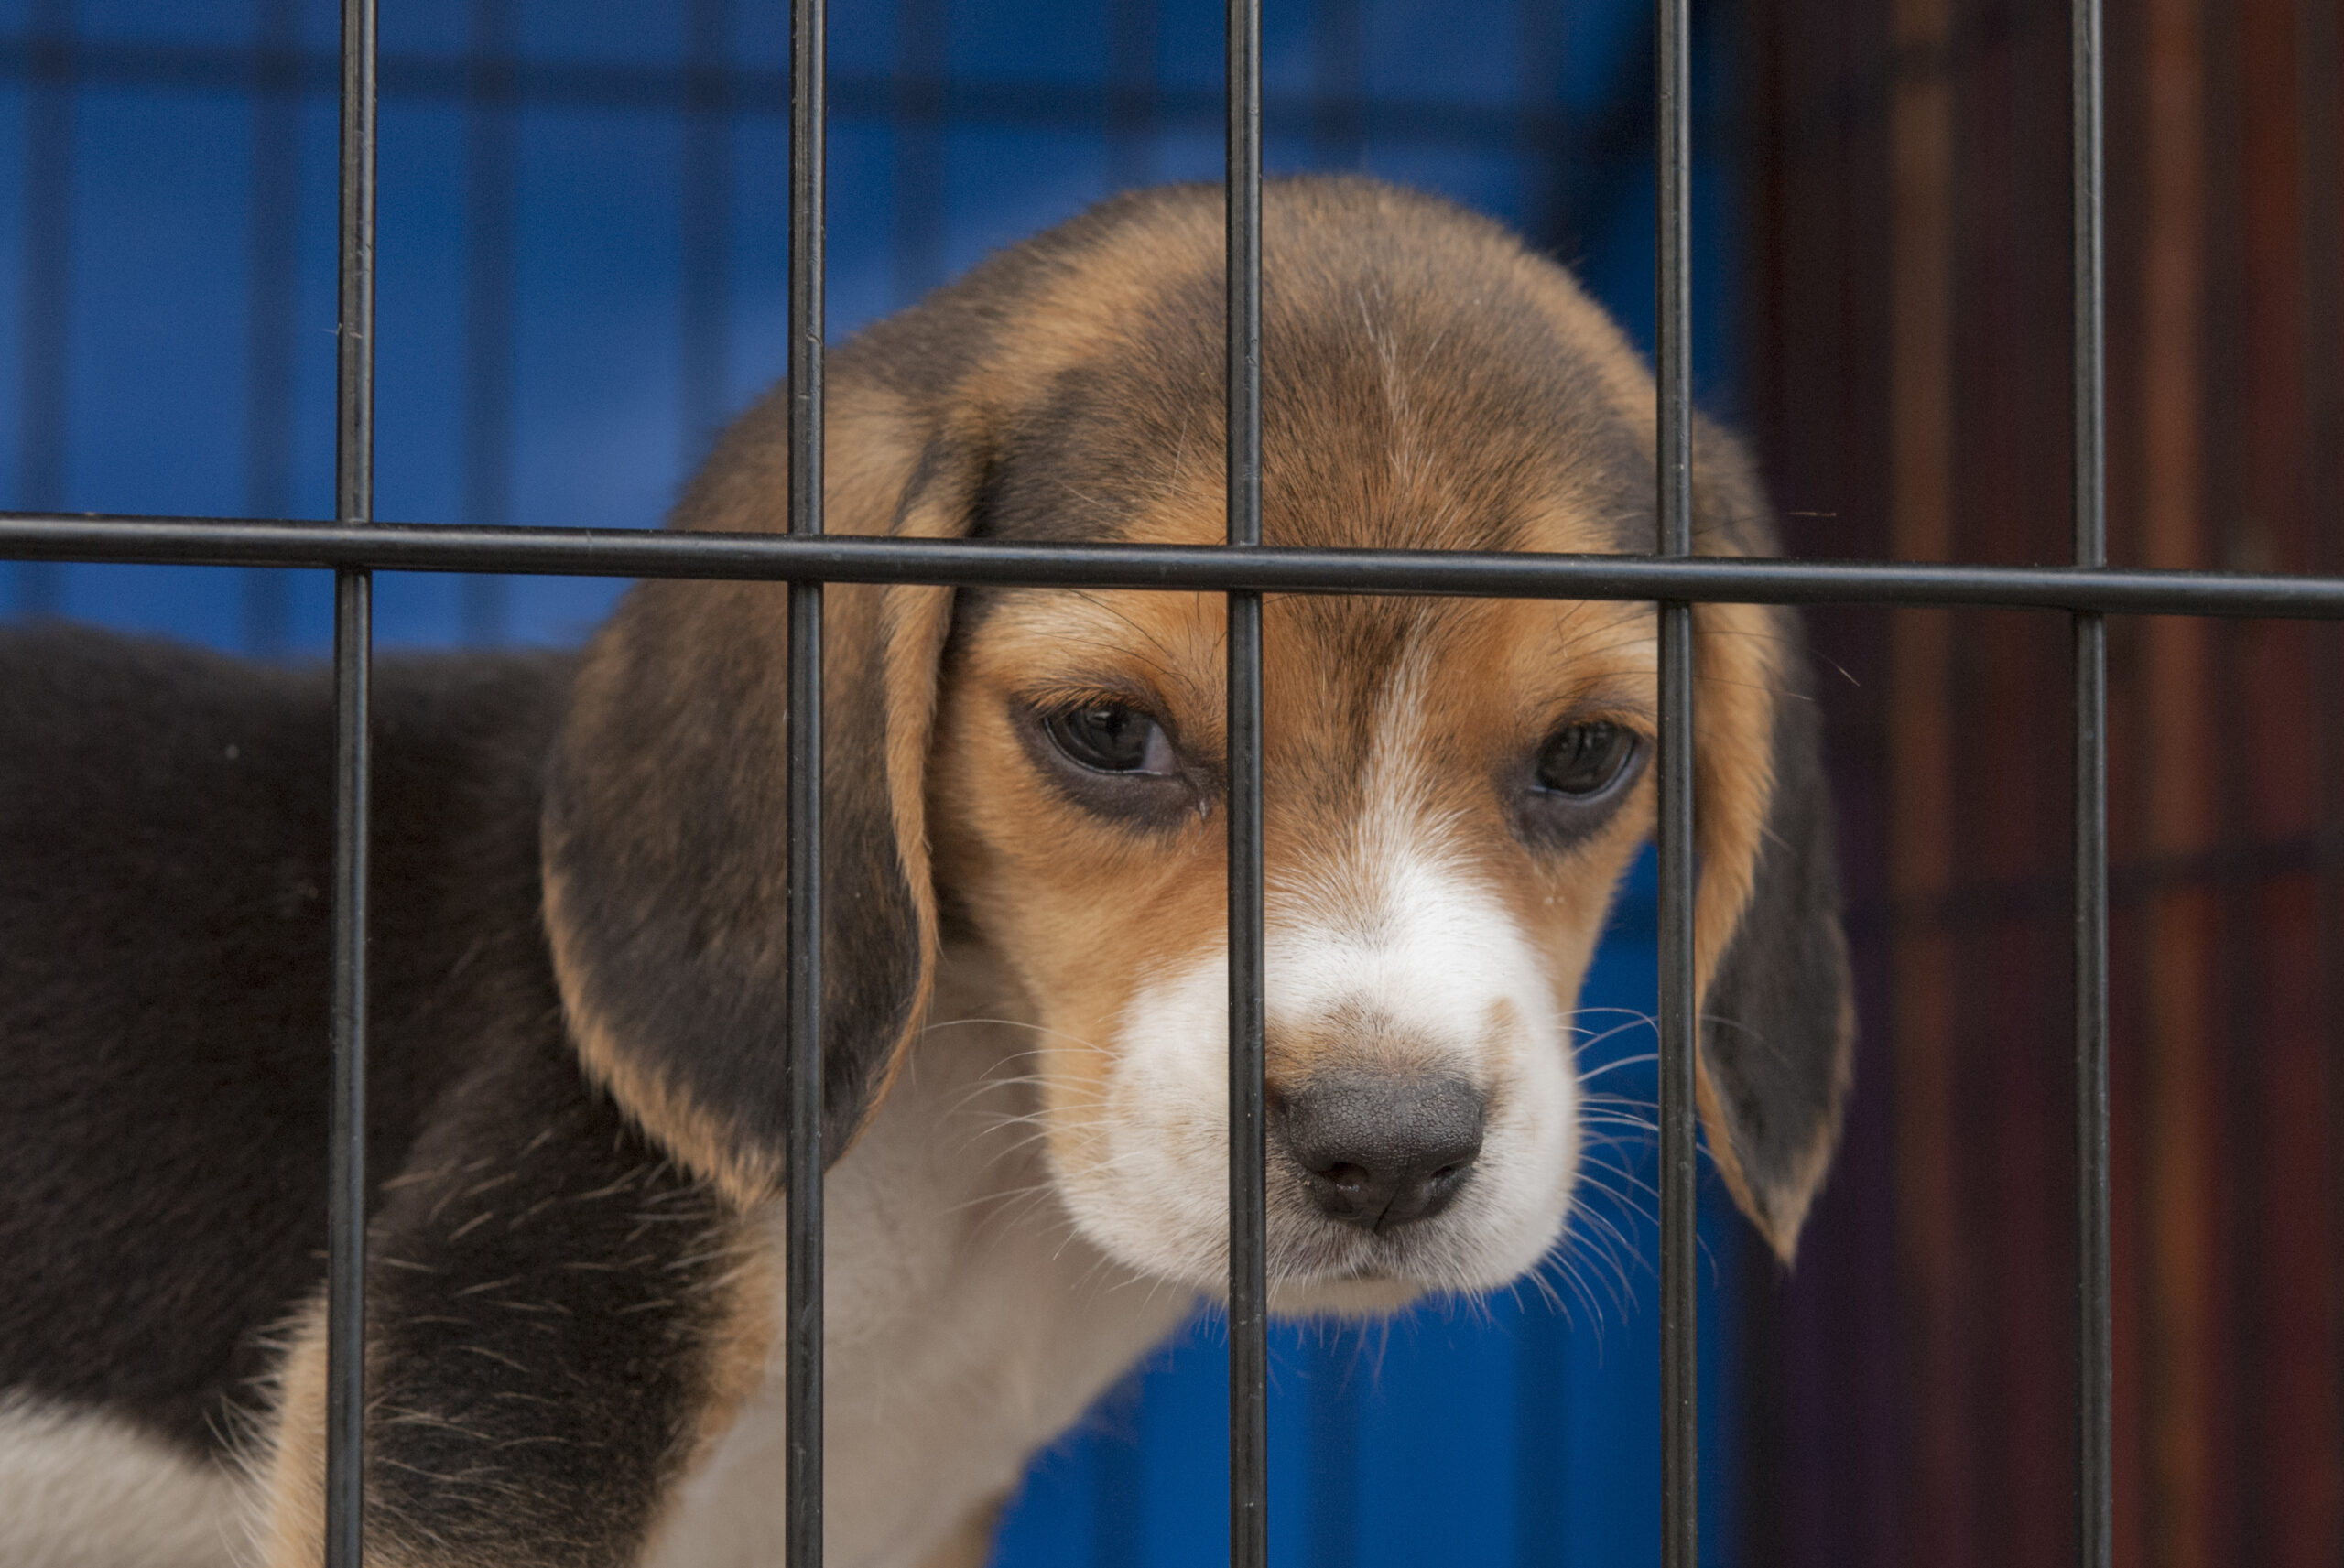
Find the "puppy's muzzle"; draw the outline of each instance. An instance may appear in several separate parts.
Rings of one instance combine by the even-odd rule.
[[[1288,1092],[1273,1092],[1271,1129],[1299,1171],[1302,1185],[1319,1210],[1332,1219],[1380,1234],[1438,1215],[1467,1183],[1483,1141],[1485,1100],[1481,1092],[1462,1079],[1444,1075],[1374,1075],[1315,1076]]]

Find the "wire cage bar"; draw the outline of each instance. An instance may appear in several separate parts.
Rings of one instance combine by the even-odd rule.
[[[1660,1302],[1661,1558],[1663,1568],[1696,1568],[1698,1563],[1695,1061],[1698,1022],[1694,963],[1694,862],[1692,605],[1672,595],[1659,601],[1657,812],[1658,889],[1657,976]],[[1663,559],[1692,555],[1690,354],[1690,19],[1688,0],[1655,0],[1655,409],[1656,552]]]
[[[333,642],[336,727],[329,1211],[325,1562],[328,1568],[358,1568],[364,1557],[366,1154],[367,885],[371,794],[370,709],[372,643],[372,579],[366,564],[355,561],[337,567]],[[342,525],[364,527],[373,512],[377,0],[343,0],[342,51],[336,519]]]
[[[2106,625],[2103,612],[2090,609],[2073,616],[2074,833],[2076,1140],[2078,1560],[2082,1568],[2108,1568],[2113,1560],[2112,1352],[2109,1095],[2109,937]],[[2106,562],[2101,0],[2071,0],[2073,517],[2076,565],[2089,570]]]
[[[356,1568],[364,1562],[366,925],[372,572],[376,569],[753,579],[789,584],[787,1433],[787,1560],[792,1568],[818,1568],[822,1553],[821,670],[823,585],[828,582],[1086,587],[1213,591],[1227,596],[1229,1018],[1230,1019],[1230,1557],[1236,1568],[1265,1568],[1267,1558],[1262,600],[1265,593],[1419,594],[1651,600],[1658,605],[1660,648],[1659,856],[1663,1563],[1698,1568],[1694,1271],[1696,1003],[1693,960],[1693,607],[1703,602],[2024,608],[2071,618],[2073,646],[2078,1563],[2106,1568],[2111,1559],[2106,617],[2112,613],[2344,619],[2344,578],[2111,568],[2106,566],[2100,0],[2072,0],[2074,564],[2067,567],[1763,560],[1694,557],[1691,533],[1689,10],[1687,0],[1656,0],[1656,541],[1653,556],[1579,556],[1265,547],[1261,543],[1261,0],[1227,0],[1227,544],[1221,547],[829,537],[823,533],[825,0],[791,0],[788,535],[677,534],[383,523],[373,519],[376,0],[342,0],[337,505],[331,524],[285,519],[0,514],[0,559],[330,568],[335,574],[336,736],[325,1563]]]
[[[1228,1287],[1230,1559],[1232,1568],[1265,1568],[1268,1563],[1265,990],[1263,795],[1262,597],[1258,589],[1230,590],[1226,600],[1228,1069],[1230,1217]],[[1225,15],[1226,461],[1227,546],[1239,554],[1259,548],[1261,536],[1262,154],[1260,0],[1228,0]]]
[[[792,581],[788,587],[787,835],[786,936],[788,957],[786,1033],[788,1142],[786,1174],[785,1341],[787,1487],[785,1561],[788,1568],[819,1568],[823,1559],[824,1260],[822,967],[822,752],[823,585],[819,579]],[[825,0],[791,0],[790,232],[788,381],[789,536],[803,541],[823,533],[826,217]]]
[[[2344,577],[2118,568],[2008,567],[1933,562],[1837,562],[1776,558],[1441,551],[1165,546],[652,532],[632,529],[487,528],[451,524],[382,523],[361,528],[299,520],[0,512],[0,559],[327,568],[353,564],[400,571],[974,586],[1113,588],[1189,591],[1542,598],[1918,608],[1970,608],[2263,619],[2344,619]]]

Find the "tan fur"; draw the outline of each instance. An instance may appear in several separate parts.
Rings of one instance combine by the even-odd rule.
[[[1047,1190],[1071,1235],[1151,1287],[1211,1290],[1225,1234],[1221,1061],[1226,914],[1225,600],[1204,593],[833,586],[825,590],[825,711],[851,852],[833,861],[887,885],[833,884],[831,907],[885,911],[825,964],[904,1003],[825,1034],[848,1143],[909,1076],[947,947],[1008,1000]],[[1485,1096],[1490,1154],[1438,1244],[1339,1238],[1288,1180],[1270,1194],[1275,1301],[1283,1310],[1387,1311],[1427,1289],[1482,1290],[1536,1265],[1563,1222],[1579,1157],[1578,1090],[1567,1026],[1617,890],[1655,816],[1650,770],[1568,838],[1525,806],[1539,746],[1566,726],[1604,721],[1655,744],[1658,646],[1651,604],[1275,595],[1263,606],[1271,1093],[1362,1070],[1458,1076]],[[1264,532],[1269,545],[1601,552],[1648,547],[1653,384],[1620,331],[1562,273],[1492,226],[1371,185],[1280,185],[1267,206]],[[642,588],[589,651],[562,755],[583,806],[547,829],[545,914],[568,1029],[584,1069],[658,1143],[754,1219],[779,1193],[765,1032],[782,994],[787,591],[776,584],[659,583]],[[828,525],[840,534],[1216,543],[1225,529],[1218,305],[1222,235],[1216,203],[1176,191],[1000,258],[835,359],[826,459]],[[1773,751],[1798,665],[1784,611],[1708,604],[1695,611],[1696,982],[1707,1009],[1753,901],[1777,791]],[[1161,719],[1178,750],[1188,806],[1143,821],[1082,795],[1041,737],[1040,714],[1104,700]],[[1705,1048],[1697,1089],[1714,1158],[1737,1200],[1785,1257],[1832,1148],[1850,1028],[1843,997],[1829,1112],[1785,1172],[1780,1137],[1745,1163],[1729,1090]],[[677,511],[681,528],[773,533],[787,526],[786,409],[776,396],[735,426]],[[726,1321],[692,1463],[721,1448],[749,1466],[775,1440],[770,1268]],[[309,1562],[284,1541],[316,1539],[316,1436],[302,1412],[322,1390],[322,1330],[309,1325],[288,1359],[268,1568]],[[1753,475],[1731,440],[1696,427],[1697,551],[1763,555],[1775,547]],[[670,947],[748,999],[698,1036],[668,1022],[706,989],[600,986],[598,968],[657,920],[694,939]],[[1160,1159],[1161,1211],[1113,1185],[1139,1156]],[[987,1522],[938,1545],[935,1563],[982,1561]],[[711,1044],[748,1043],[731,1074],[694,1075]],[[658,1549],[689,1559],[701,1537],[667,1518]],[[755,1512],[758,1481],[731,1476],[728,1505]],[[709,930],[676,916],[708,879]],[[614,1022],[642,994],[665,1011]]]
[[[726,1283],[727,1306],[711,1346],[705,1402],[678,1468],[687,1476],[707,1460],[731,1431],[742,1410],[769,1381],[779,1329],[784,1281],[779,1260],[771,1250],[743,1242],[741,1265]],[[657,1559],[662,1539],[676,1527],[684,1490],[678,1487],[670,1491],[667,1516],[655,1524],[640,1558],[646,1563]]]
[[[924,1560],[919,1568],[984,1568],[991,1559],[994,1536],[1006,1499],[996,1499],[972,1512],[963,1525],[950,1538],[939,1545]]]
[[[1703,605],[1696,608],[1694,762],[1697,795],[1696,831],[1703,869],[1695,902],[1696,996],[1707,998],[1719,962],[1749,903],[1774,781],[1769,745],[1775,685],[1770,614],[1753,606]],[[1706,1056],[1697,1059],[1697,1103],[1709,1130],[1711,1158],[1739,1206],[1753,1217],[1764,1212],[1742,1167]]]
[[[1226,1283],[1228,1232],[1227,600],[1215,593],[834,584],[824,588],[826,1411],[831,1560],[845,1568],[974,1568],[985,1560],[1005,1487],[1174,1325]],[[528,931],[526,869],[491,860],[494,899],[437,902],[449,927],[509,919],[456,965],[503,967],[441,1031],[466,1077],[427,1082],[411,1119],[397,1079],[371,1140],[379,1144],[367,1559],[375,1568],[502,1568],[515,1562],[741,1568],[772,1561],[786,1504],[790,1396],[782,1352],[790,601],[783,583],[663,580],[637,585],[581,661],[540,759],[505,731],[450,744],[506,744],[494,809],[539,812],[540,913],[576,1074]],[[1631,732],[1650,761],[1657,730],[1656,611],[1649,603],[1267,595],[1262,610],[1272,1310],[1354,1315],[1503,1287],[1538,1266],[1564,1234],[1581,1171],[1585,1101],[1572,1022],[1622,878],[1655,817],[1655,775],[1568,803],[1536,782],[1542,746],[1591,722]],[[1622,333],[1561,271],[1494,224],[1360,180],[1273,182],[1264,200],[1264,542],[1272,546],[1559,553],[1642,551],[1653,535],[1652,378]],[[989,262],[830,362],[826,525],[833,534],[1058,544],[1215,545],[1226,529],[1220,193],[1199,187],[1131,197]],[[1786,611],[1702,604],[1694,611],[1697,985],[1705,1016],[1696,1091],[1717,1166],[1736,1199],[1786,1261],[1838,1136],[1853,1022],[1796,621]],[[283,1332],[272,1411],[253,1418],[246,1474],[200,1464],[108,1409],[0,1401],[0,1567],[317,1568],[325,1533],[326,1312],[312,1299]],[[675,510],[682,530],[776,534],[789,525],[786,394],[744,416]],[[1754,470],[1724,432],[1696,420],[1695,550],[1766,556],[1777,548]],[[1077,705],[1119,704],[1162,724],[1177,770],[1134,795],[1111,768],[1088,771],[1048,737]],[[1427,1105],[1443,1169],[1403,1171],[1416,1207],[1365,1210],[1329,1191],[1354,1151],[1363,1163],[1418,1159],[1376,1137]],[[1368,1091],[1311,1156],[1302,1096]],[[589,1330],[514,1356],[494,1323]],[[410,987],[397,1038],[443,1021]],[[482,1196],[539,1177],[528,1206]]]
[[[1220,748],[1221,606],[1217,597],[1129,591],[1071,595],[1036,590],[1014,595],[966,650],[949,688],[931,777],[989,780],[988,788],[942,791],[943,876],[968,899],[1031,994],[1048,999],[1049,1026],[1066,1038],[1042,1054],[1054,1107],[1069,1128],[1087,1127],[1106,1065],[1094,1044],[1106,1036],[1148,966],[1091,966],[1086,956],[1104,950],[1176,957],[1217,941],[1225,913],[1220,823],[1199,817],[1153,856],[1036,785],[1019,745],[995,719],[1015,689],[1027,696],[1106,675],[1154,693],[1189,746]],[[1451,760],[1445,776],[1426,783],[1452,810],[1469,812],[1481,789],[1490,740],[1535,741],[1524,713],[1491,700],[1547,687],[1562,697],[1612,701],[1620,716],[1651,728],[1655,652],[1648,608],[1595,601],[1450,601],[1438,611],[1449,653],[1420,677],[1442,709],[1424,751]],[[1697,612],[1697,775],[1704,875],[1697,905],[1697,982],[1703,992],[1748,899],[1772,784],[1768,751],[1776,676],[1772,613],[1753,606],[1701,606]],[[1558,875],[1527,877],[1502,824],[1482,813],[1479,853],[1527,925],[1557,934],[1557,1004],[1568,1009],[1621,872],[1651,823],[1650,776],[1602,840],[1578,848]],[[1274,600],[1265,610],[1264,705],[1275,755],[1286,760],[1273,792],[1324,800],[1337,781],[1308,772],[1349,765],[1342,745],[1325,737],[1316,719],[1362,699],[1348,681],[1370,672],[1329,670],[1306,623],[1324,601]],[[1360,1040],[1332,1030],[1273,1035],[1268,1064],[1274,1087],[1339,1062],[1360,1063]],[[1309,879],[1332,847],[1312,841],[1326,817],[1281,811],[1274,797],[1268,844],[1273,880]],[[1208,543],[1220,516],[1183,496],[1133,530],[1145,542]],[[1757,1213],[1706,1073],[1698,1088],[1716,1161],[1740,1203]],[[1589,549],[1590,538],[1557,513],[1538,546],[1559,552]],[[1575,654],[1562,668],[1538,666],[1543,651],[1567,642]],[[1067,1159],[1093,1140],[1079,1130],[1062,1139]]]
[[[970,705],[1004,703],[1009,670],[1023,677],[1068,650],[1128,640],[1121,678],[1162,682],[1194,746],[1217,749],[1219,601],[1174,593],[1065,594],[1008,593],[968,650],[961,691],[938,696],[937,667],[955,596],[944,589],[830,589],[831,703],[883,694],[887,808],[912,885],[927,886],[931,838],[948,858],[932,873],[979,910],[999,956],[1058,1014],[1052,1026],[1092,1041],[1132,996],[1130,966],[1115,979],[1050,958],[1069,952],[1199,952],[1220,920],[1217,828],[1199,821],[1152,863],[1178,869],[1177,888],[1134,859],[1149,854],[1032,787],[1022,749],[1004,733],[980,733]],[[1459,394],[1414,318],[1416,297],[1339,290],[1341,253],[1322,254],[1311,237],[1333,209],[1405,226],[1422,221],[1422,206],[1403,193],[1293,188],[1265,211],[1273,330],[1350,333],[1373,355],[1373,380],[1313,397],[1272,397],[1264,458],[1265,524],[1274,542],[1376,546],[1470,543],[1503,493],[1536,495],[1521,545],[1560,553],[1613,549],[1594,470],[1505,427],[1460,424]],[[946,537],[966,529],[971,479],[923,466],[939,440],[971,453],[991,449],[1071,373],[1125,353],[1136,326],[1219,275],[1221,230],[1210,207],[1182,200],[1139,207],[989,301],[990,340],[939,405],[921,406],[842,357],[835,378],[828,447],[829,525],[838,532]],[[1777,612],[1740,605],[1697,609],[1697,762],[1703,879],[1697,916],[1697,979],[1704,993],[1748,901],[1769,798]],[[1420,674],[1466,754],[1485,754],[1490,737],[1525,745],[1546,715],[1467,707],[1470,695],[1611,683],[1639,708],[1628,720],[1651,733],[1649,612],[1629,605],[1474,603],[1444,607],[1437,666]],[[1560,273],[1492,226],[1460,223],[1442,236],[1461,274],[1497,276],[1541,312],[1649,462],[1655,427],[1652,382],[1617,327]],[[1139,512],[1097,518],[1132,543],[1213,543],[1224,529],[1219,398],[1201,385],[1175,438],[1149,449]],[[619,1055],[564,980],[588,1066],[679,1155],[743,1202],[773,1193],[773,1161],[726,1148],[727,1124]],[[729,437],[678,516],[689,527],[767,531],[786,526],[787,462],[771,406]],[[1507,899],[1578,949],[1599,928],[1614,873],[1651,814],[1641,797],[1601,846],[1581,846],[1563,884],[1514,887]],[[1697,432],[1698,550],[1734,554],[1772,547],[1754,483],[1731,443],[1704,425]],[[1364,699],[1328,687],[1310,648],[1323,612],[1271,603],[1265,693],[1274,745],[1308,727],[1295,716]],[[1510,654],[1604,626],[1602,657],[1531,673]],[[1088,870],[1093,888],[1009,868],[1020,833]],[[1709,1086],[1704,1099],[1720,1166],[1739,1199],[1758,1213]],[[785,672],[775,600],[761,622],[728,609],[711,619],[756,628],[776,692]],[[1097,1077],[1071,1047],[1055,1058],[1066,1108],[1090,1103]],[[1326,860],[1304,822],[1272,849],[1272,871]],[[933,824],[921,782],[939,769],[971,784]],[[917,914],[918,987],[934,966],[934,913],[924,898]],[[1330,315],[1281,329],[1279,311],[1325,288]],[[565,978],[571,968],[557,892],[548,908]],[[1484,815],[1481,864],[1507,859]],[[711,585],[699,591],[722,604],[757,589]],[[886,1055],[880,1085],[893,1081],[908,1032]],[[1308,769],[1313,745],[1297,738],[1291,753]],[[1070,515],[1097,503],[1069,491]],[[1579,960],[1557,968],[1575,989]]]
[[[255,1568],[316,1568],[323,1557],[324,1518],[327,1332],[325,1305],[321,1298],[304,1310],[286,1332],[287,1349],[277,1376],[268,1445],[257,1467],[258,1493],[265,1500],[253,1532],[258,1556]],[[704,1395],[697,1427],[686,1443],[682,1467],[688,1470],[722,1441],[742,1406],[765,1384],[778,1326],[779,1281],[776,1258],[767,1249],[743,1247],[738,1266],[723,1284],[727,1303],[711,1345]],[[438,1560],[404,1541],[396,1521],[374,1517],[367,1525],[367,1562],[393,1568]]]
[[[270,1448],[261,1470],[266,1504],[256,1535],[262,1568],[315,1568],[321,1560],[325,1532],[325,1432],[328,1380],[326,1310],[321,1297],[303,1312],[287,1335],[288,1347],[276,1380],[277,1412]],[[369,1562],[377,1558],[370,1531]]]
[[[1784,674],[1778,656],[1789,611],[1751,605],[1705,604],[1695,606],[1697,828],[1704,871],[1695,900],[1696,996],[1704,997],[1749,899],[1773,784],[1769,736]],[[1648,457],[1657,447],[1657,407],[1652,378],[1620,330],[1585,296],[1546,268],[1525,267],[1524,279],[1561,329],[1590,355]],[[1726,525],[1695,532],[1696,555],[1759,554],[1773,546],[1755,478],[1737,447],[1696,416],[1696,512],[1724,520]],[[1709,1063],[1697,1062],[1697,1098],[1714,1162],[1738,1205],[1767,1231],[1770,1244],[1787,1262],[1807,1206],[1836,1144],[1838,1118],[1830,1119],[1794,1186],[1796,1199],[1771,1222],[1742,1169]],[[1843,1008],[1841,1084],[1852,1055],[1852,1005]]]

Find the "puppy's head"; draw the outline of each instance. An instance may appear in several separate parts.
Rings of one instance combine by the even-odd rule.
[[[1651,825],[1657,640],[1650,604],[1275,597],[1264,607],[1272,1266],[1289,1304],[1387,1305],[1426,1288],[1493,1286],[1537,1262],[1564,1224],[1580,1150],[1569,1017],[1614,892]],[[1133,1267],[1211,1289],[1226,1271],[1223,602],[1190,593],[835,589],[829,590],[826,1063],[831,1150],[868,1116],[920,1021],[941,926],[985,945],[1036,1011],[1046,1146],[1058,1186],[1082,1231]],[[1654,540],[1652,384],[1616,330],[1563,275],[1491,224],[1440,203],[1361,181],[1290,181],[1265,195],[1264,536],[1270,545],[1644,552]],[[589,1067],[676,1153],[746,1201],[771,1192],[781,1154],[784,593],[770,585],[645,584],[595,643],[552,772],[546,817],[547,916],[572,1033]],[[1216,190],[1189,188],[1123,200],[1017,249],[847,346],[832,362],[830,524],[842,532],[1210,544],[1223,531],[1221,204]],[[1827,813],[1795,622],[1768,610],[1706,605],[1696,611],[1702,1106],[1714,1157],[1743,1208],[1786,1258],[1835,1139],[1852,1033]],[[679,509],[679,526],[769,531],[786,525],[785,406],[776,397],[732,431]],[[1697,433],[1698,548],[1764,554],[1774,540],[1743,459],[1720,433]]]

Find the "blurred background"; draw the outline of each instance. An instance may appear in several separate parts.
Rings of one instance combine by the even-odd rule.
[[[2056,1564],[2073,1556],[2067,629],[2056,617],[1818,613],[1861,995],[1859,1089],[1843,1158],[1789,1276],[1763,1257],[1704,1177],[1704,1560],[1720,1564]],[[2325,627],[2114,623],[2119,1560],[2128,1564],[2334,1565],[2344,1542],[2344,639]],[[785,369],[787,6],[722,0],[392,0],[383,10],[377,515],[416,521],[651,527],[723,422]],[[1702,402],[1752,434],[1801,554],[2029,563],[2068,556],[2067,27],[2058,0],[1695,0],[1696,380]],[[0,0],[0,508],[296,516],[331,511],[337,11],[329,0]],[[2344,570],[2343,0],[2139,0],[2109,15],[2111,548],[2120,563]],[[1295,1567],[1655,1562],[1657,1325],[1645,1136],[1616,1131],[1574,1239],[1537,1281],[1487,1303],[1436,1303],[1387,1326],[1280,1329],[1273,1346],[1273,1552]],[[1196,0],[836,0],[831,9],[830,310],[839,335],[1113,189],[1220,171],[1221,7]],[[1641,341],[1652,321],[1651,23],[1639,0],[1269,0],[1264,17],[1269,167],[1359,169],[1439,190],[1505,219],[1573,266]],[[1004,1530],[1002,1564],[1203,1564],[1224,1550],[1221,1329],[1203,1316],[1036,1465]],[[0,611],[92,620],[279,658],[317,657],[331,635],[331,582],[320,574],[0,564]],[[594,580],[381,575],[376,625],[385,646],[576,642],[621,588]],[[1629,1119],[1650,1116],[1653,903],[1641,873],[1589,986],[1582,1061]]]

